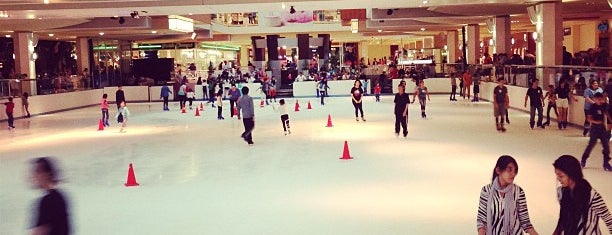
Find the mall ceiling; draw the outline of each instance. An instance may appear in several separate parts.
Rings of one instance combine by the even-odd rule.
[[[74,26],[115,16],[123,16],[127,22],[147,20],[158,21],[166,19],[168,15],[178,15],[193,19],[196,23],[196,31],[212,31],[215,38],[197,40],[220,41],[230,41],[247,45],[249,36],[270,33],[331,33],[334,41],[346,41],[365,40],[375,37],[402,37],[434,35],[446,30],[455,30],[466,24],[479,24],[483,26],[482,34],[488,33],[484,26],[486,19],[498,15],[511,15],[513,31],[525,31],[535,29],[528,19],[526,7],[538,3],[534,1],[498,0],[316,0],[283,2],[276,0],[0,0],[0,34],[8,34],[13,31],[33,31],[39,34],[42,39],[57,39],[62,40],[73,39],[78,36],[87,37],[149,41],[191,41],[190,34],[180,33],[162,28],[156,28],[155,23],[147,27],[96,27],[80,28]],[[245,27],[231,30],[215,29],[210,27],[210,14],[242,12],[279,12],[288,11],[291,5],[297,10],[322,10],[365,9],[366,13],[360,20],[359,34],[351,34],[347,24],[318,29],[312,27],[288,29],[280,28]],[[578,23],[591,20],[612,19],[612,9],[606,0],[578,0],[562,2],[563,15],[565,23]],[[140,19],[133,19],[129,15],[135,11],[139,13]],[[103,30],[105,35],[99,35]]]

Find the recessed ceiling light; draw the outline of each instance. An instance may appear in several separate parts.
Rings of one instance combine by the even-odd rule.
[[[428,0],[423,0],[422,3],[424,4],[428,4]]]
[[[50,37],[54,37],[54,35],[55,34],[51,33],[47,35]]]
[[[381,32],[383,31],[380,29],[378,29],[379,34]]]
[[[45,4],[49,4],[50,2],[50,0],[43,0],[44,5]]]
[[[39,17],[38,20],[42,20],[44,18]]]
[[[190,14],[190,16],[194,14],[192,13],[188,13],[189,16]]]
[[[103,32],[99,32],[99,35],[102,36],[106,33]]]
[[[10,38],[11,36],[12,35],[9,34],[5,35],[6,38]]]
[[[157,31],[151,31],[152,34],[157,34]]]
[[[8,12],[9,11],[0,11],[0,18],[8,18],[9,17]]]
[[[424,28],[419,29],[422,31],[423,31],[427,30]]]

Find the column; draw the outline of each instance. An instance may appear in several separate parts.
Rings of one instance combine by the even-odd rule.
[[[326,66],[329,59],[330,49],[331,49],[330,34],[318,34],[318,37],[322,39],[322,46],[317,47],[317,51],[319,58],[319,63],[318,63],[320,68],[319,71],[326,71],[329,69]]]
[[[271,70],[272,76],[276,79],[277,83],[277,86],[280,87],[281,85],[281,62],[282,62],[279,58],[279,54],[278,50],[279,48],[278,41],[279,35],[267,35],[266,38],[268,58],[268,63],[269,67]]]
[[[504,53],[511,55],[510,51],[511,49],[511,26],[510,17],[506,15],[507,16],[496,16],[493,21],[494,23],[494,33],[493,31],[494,48],[493,53],[499,54]]]
[[[265,37],[257,36],[252,36],[251,39],[253,54],[253,64],[256,68],[261,69],[263,68],[265,61],[265,47],[258,47],[257,42],[259,40],[265,39],[263,38]]]
[[[536,23],[536,31],[537,35],[536,42],[536,65],[541,66],[545,66],[562,65],[562,45],[563,39],[562,14],[561,1],[558,2],[544,2],[534,6],[537,18]],[[549,84],[554,84],[555,73],[554,69],[537,69],[536,75],[540,80],[540,84],[545,87]]]
[[[21,82],[22,92],[27,92],[30,94],[37,94],[36,77],[34,49],[38,39],[33,33],[29,32],[15,32],[13,36],[15,59],[15,70],[16,74],[26,74],[25,79],[35,79],[28,82]]]
[[[480,53],[480,37],[479,33],[480,27],[478,24],[470,24],[467,26],[467,31],[466,35],[467,39],[466,41],[467,47],[467,63],[470,64],[477,64],[479,63]]]
[[[298,56],[298,61],[297,68],[299,72],[308,75],[308,71],[310,62],[313,56],[312,55],[312,51],[310,47],[310,38],[309,34],[297,34]]]
[[[455,63],[459,54],[458,51],[458,33],[455,29],[451,31],[447,31],[447,45],[446,43],[447,49],[447,54],[448,52],[447,58],[447,62],[450,63]]]
[[[85,68],[89,70],[87,71],[91,71],[89,59],[89,47],[88,38],[82,38],[80,37],[76,39],[76,46],[77,60],[76,58],[77,66],[77,71],[81,74]]]
[[[240,46],[240,51],[239,66],[242,67],[246,67],[248,66],[249,58],[249,51],[247,46],[243,45]]]

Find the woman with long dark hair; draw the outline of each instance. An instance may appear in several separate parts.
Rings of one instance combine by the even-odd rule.
[[[362,106],[362,98],[364,91],[362,87],[361,83],[358,79],[354,82],[354,86],[351,90],[352,103],[355,109],[355,113],[356,121],[359,121],[358,116],[358,111],[361,115],[361,119],[365,122],[363,111]]]
[[[523,231],[533,235],[538,234],[531,224],[528,212],[526,198],[525,194],[522,188],[512,182],[518,173],[518,165],[515,159],[507,155],[499,157],[493,171],[491,184],[484,186],[481,191],[477,217],[477,227],[479,235],[518,235],[523,234]]]
[[[600,217],[605,223],[611,235],[612,233],[612,216],[601,196],[590,184],[583,176],[580,162],[575,157],[568,155],[563,155],[556,160],[553,164],[558,181],[561,185],[558,189],[558,197],[560,204],[560,208],[559,219],[555,230],[552,234],[557,235],[563,234],[567,235],[580,234],[594,234],[598,235],[602,234],[598,224]]]

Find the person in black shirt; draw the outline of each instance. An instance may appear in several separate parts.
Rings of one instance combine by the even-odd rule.
[[[395,96],[394,100],[395,106],[394,112],[395,116],[395,135],[399,137],[400,123],[403,130],[403,136],[406,137],[408,133],[407,127],[407,123],[408,105],[410,102],[409,95],[405,91],[405,85],[400,84],[398,87],[398,92]]]
[[[505,80],[502,78],[498,80],[498,86],[495,87],[493,93],[494,103],[493,101],[494,107],[494,115],[495,117],[497,130],[504,132],[507,130],[504,128],[504,116],[507,115],[507,108],[509,104],[508,89],[504,86]]]
[[[127,101],[125,99],[125,97],[124,92],[121,85],[120,86],[119,84],[118,89],[116,92],[116,103],[118,110],[120,107],[121,102]]]
[[[611,78],[609,79],[608,79],[606,84],[604,88],[604,97],[606,97],[608,98],[608,102],[611,102],[612,100],[612,78]]]
[[[582,156],[581,165],[584,168],[591,152],[598,139],[601,141],[603,149],[603,168],[607,171],[612,171],[609,161],[610,161],[610,152],[609,143],[611,135],[607,125],[611,122],[608,106],[602,93],[597,92],[594,96],[595,103],[592,104],[587,114],[587,120],[591,123],[590,134],[590,138],[587,146]]]
[[[47,193],[39,202],[36,208],[36,216],[33,221],[33,234],[60,235],[67,235],[71,232],[67,201],[61,192],[56,187],[59,180],[57,178],[58,173],[51,158],[43,157],[32,161],[33,167],[31,172],[34,186],[46,191]]]
[[[561,129],[566,129],[568,124],[567,118],[569,105],[570,89],[568,85],[566,80],[561,80],[558,87],[555,89],[555,93],[557,97],[557,101],[556,102],[559,115],[558,118],[558,128]]]
[[[362,106],[362,99],[363,89],[361,86],[361,82],[357,79],[354,83],[354,87],[351,89],[352,103],[355,109],[355,113],[356,121],[359,121],[358,116],[358,111],[360,112],[362,121],[366,122],[365,121]]]
[[[525,101],[524,106],[527,107],[527,101],[529,97],[530,103],[530,126],[533,130],[535,124],[534,119],[536,109],[538,113],[537,127],[546,128],[542,125],[543,113],[543,108],[544,98],[542,89],[538,85],[538,79],[534,79],[532,83],[525,96]]]

